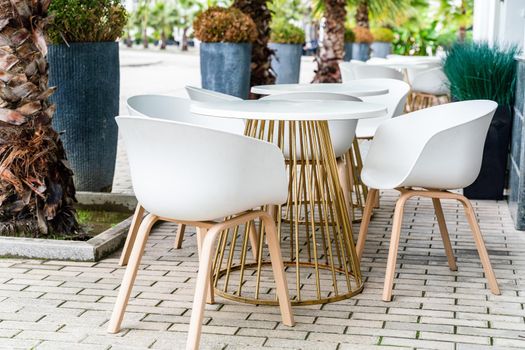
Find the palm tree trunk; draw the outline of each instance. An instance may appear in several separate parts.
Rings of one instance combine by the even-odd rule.
[[[235,0],[232,6],[236,7],[253,19],[258,29],[258,36],[255,43],[252,46],[251,73],[251,77],[250,86],[275,83],[275,77],[271,68],[271,55],[274,53],[267,46],[270,35],[270,31],[271,13],[267,6],[268,0]],[[250,95],[250,98],[257,98],[253,95]]]
[[[68,167],[64,149],[57,132],[52,129],[51,122],[55,107],[48,99],[55,89],[48,86],[47,48],[43,30],[49,0],[0,0],[0,34],[6,44],[1,48],[0,63],[0,144],[0,235],[21,232],[30,232],[38,236],[44,236],[51,233],[76,233],[79,228],[74,211],[75,193],[71,171]]]
[[[164,30],[162,30],[161,33],[160,37],[161,41],[160,49],[163,50],[165,50],[167,46],[167,38]]]
[[[360,0],[357,6],[355,17],[356,23],[357,26],[366,28],[370,28],[369,19],[369,15],[368,0]]]
[[[184,27],[183,30],[181,42],[181,51],[188,51],[188,41],[187,32],[189,28],[188,27]]]
[[[346,15],[346,0],[325,0],[325,15],[324,36],[319,55],[316,59],[318,66],[313,82],[318,83],[332,83],[341,81],[341,76],[338,64],[343,59],[344,53],[344,26]]]

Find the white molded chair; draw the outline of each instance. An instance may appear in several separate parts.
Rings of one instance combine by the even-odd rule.
[[[282,204],[287,199],[287,180],[282,152],[274,145],[251,138],[187,124],[143,117],[117,117],[116,120],[126,145],[133,185],[137,199],[149,213],[142,222],[136,237],[132,237],[132,251],[108,327],[108,332],[115,333],[119,331],[150,230],[157,219],[189,224],[198,227],[199,267],[186,350],[199,349],[200,336],[206,296],[211,284],[212,250],[220,231],[260,218],[264,222],[281,312],[284,324],[292,326],[294,323],[279,242],[273,218],[266,211],[251,211],[256,207]],[[230,216],[234,218],[223,221],[215,220]]]
[[[412,96],[411,111],[425,108],[445,102],[449,102],[449,98],[450,92],[448,86],[448,80],[441,66],[428,69],[408,69],[408,76],[412,90]]]
[[[359,79],[382,78],[404,80],[403,74],[397,70],[393,68],[370,64],[356,64],[352,62],[340,62],[339,65],[341,72],[342,79],[343,83],[347,83],[352,80]]]
[[[356,249],[358,256],[362,256],[373,206],[380,189],[398,189],[401,193],[395,208],[383,294],[383,301],[391,301],[393,283],[405,201],[414,196],[432,198],[450,269],[457,269],[441,205],[440,199],[455,199],[463,204],[490,289],[495,294],[501,294],[488,256],[472,205],[466,197],[448,190],[463,188],[471,184],[479,174],[486,135],[498,103],[487,100],[476,100],[445,104],[411,113],[386,121],[378,128],[366,159],[361,175],[363,182],[370,188],[367,199]]]
[[[139,95],[128,98],[127,102],[127,106],[129,114],[135,116],[141,116],[175,121],[207,127],[213,129],[242,135],[244,131],[244,122],[238,119],[220,118],[209,117],[190,113],[190,107],[191,101],[180,97],[160,95]],[[128,234],[128,239],[126,240],[119,263],[121,266],[125,266],[129,259],[131,252],[131,246],[129,241],[129,237],[135,236],[145,212],[143,206],[139,203],[136,208]],[[174,248],[178,249],[182,247],[186,226],[181,223],[178,227]],[[233,97],[236,101],[239,98]],[[230,96],[224,94],[219,95]]]
[[[378,127],[382,123],[386,120],[399,116],[403,113],[408,95],[410,91],[410,86],[403,81],[394,79],[370,79],[370,84],[376,85],[383,87],[388,88],[389,92],[385,95],[362,97],[363,102],[386,104],[387,108],[387,115],[383,117],[360,119],[357,125],[356,134],[356,138],[367,139],[373,138]]]
[[[201,88],[190,86],[185,86],[188,95],[192,101],[201,102],[231,101],[242,100],[241,98],[223,93]]]

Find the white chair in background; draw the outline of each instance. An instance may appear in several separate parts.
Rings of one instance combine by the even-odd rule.
[[[266,211],[252,211],[252,208],[268,205],[279,205],[287,200],[287,180],[282,152],[274,145],[247,137],[182,123],[143,117],[116,117],[117,122],[126,145],[134,191],[138,200],[149,213],[142,222],[136,236],[131,239],[132,251],[108,327],[110,334],[119,331],[148,237],[153,224],[159,219],[198,226],[199,266],[186,350],[194,350],[199,348],[205,300],[211,285],[212,250],[219,233],[223,230],[259,218],[264,224],[273,271],[277,286],[276,290],[284,325],[293,326],[294,322],[277,232],[273,218]],[[215,221],[225,217],[233,217],[223,221]]]
[[[339,65],[341,72],[342,79],[343,83],[348,83],[352,80],[359,79],[382,78],[404,80],[403,74],[394,68],[386,67],[378,65],[370,64],[356,64],[352,62],[341,62]]]
[[[244,131],[244,123],[242,120],[225,118],[217,118],[190,114],[190,107],[191,101],[187,99],[178,97],[161,95],[138,95],[128,98],[127,102],[127,106],[129,114],[135,116],[143,116],[153,118],[176,121],[191,124],[203,126],[209,128],[242,135]],[[135,235],[138,230],[145,212],[139,201],[137,205],[119,263],[121,266],[125,266],[128,262],[132,247],[129,240]],[[178,225],[175,243],[174,247],[177,249],[181,248],[186,226],[183,224]],[[236,101],[240,99],[233,97]]]
[[[433,67],[435,68],[421,70],[415,69],[411,69],[408,71],[408,75],[412,90],[412,96],[410,110],[413,111],[433,106],[439,104],[449,102],[449,98],[450,92],[448,86],[448,80],[441,67]]]
[[[452,199],[460,201],[463,205],[490,289],[495,294],[501,294],[481,234],[472,205],[466,197],[448,190],[464,188],[472,183],[479,174],[486,135],[498,103],[487,100],[476,100],[441,105],[411,113],[386,121],[379,126],[365,161],[361,176],[364,183],[369,186],[369,190],[356,248],[358,256],[362,257],[371,215],[376,197],[381,189],[398,189],[401,194],[395,207],[389,251],[382,298],[385,302],[391,300],[396,261],[401,231],[404,206],[407,200],[414,196],[432,198],[450,269],[457,269],[440,201],[442,199]]]
[[[188,95],[192,101],[201,102],[229,101],[243,100],[241,98],[223,93],[201,88],[190,86],[185,86]]]

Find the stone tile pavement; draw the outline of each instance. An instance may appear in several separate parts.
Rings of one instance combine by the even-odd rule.
[[[277,307],[244,305],[217,297],[217,304],[207,306],[202,344],[204,349],[373,349],[381,347],[395,348],[448,349],[500,349],[525,348],[525,290],[523,283],[525,276],[525,234],[513,229],[506,202],[475,201],[478,217],[502,291],[502,296],[494,296],[488,291],[476,251],[460,207],[452,202],[445,202],[444,208],[459,268],[457,272],[449,271],[430,201],[415,199],[409,203],[403,229],[393,301],[388,304],[380,300],[395,194],[387,191],[371,223],[369,239],[363,259],[362,270],[366,282],[363,293],[351,299],[321,306],[294,307],[297,324],[293,329],[282,325]],[[107,334],[105,330],[124,270],[117,266],[118,253],[98,263],[5,259],[0,260],[0,349],[182,349],[185,341],[197,268],[196,244],[193,229],[189,229],[182,250],[173,249],[175,226],[164,222],[155,228],[149,241],[121,333],[114,335]]]

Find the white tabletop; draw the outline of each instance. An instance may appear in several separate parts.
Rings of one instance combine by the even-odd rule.
[[[296,101],[274,100],[245,100],[241,101],[230,101],[207,103],[200,103],[192,102],[190,111],[195,114],[218,117],[249,119],[272,120],[304,120],[308,121],[360,119],[365,118],[381,117],[386,115],[387,109],[385,105],[361,102],[347,101]]]
[[[330,93],[339,93],[357,97],[373,96],[387,94],[389,89],[370,84],[335,83],[324,83],[322,84],[287,84],[261,85],[252,87],[251,92],[256,94],[267,95],[288,93],[307,92]]]

